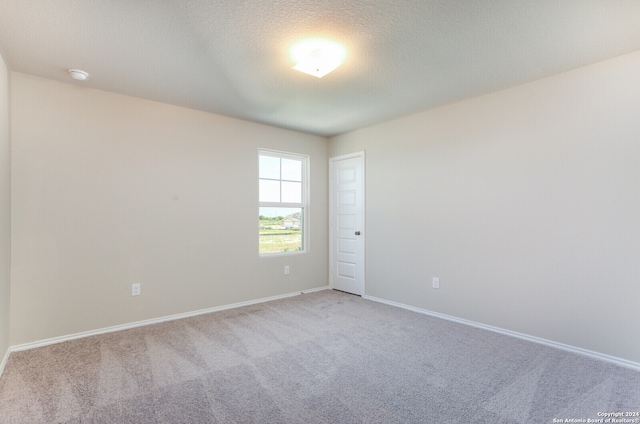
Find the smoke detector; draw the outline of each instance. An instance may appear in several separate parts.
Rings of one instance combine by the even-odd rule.
[[[85,81],[89,79],[89,75],[90,74],[85,71],[77,69],[69,69],[68,71],[70,75],[74,80],[81,81]]]

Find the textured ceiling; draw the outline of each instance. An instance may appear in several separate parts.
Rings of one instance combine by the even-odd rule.
[[[79,68],[88,71],[92,78],[83,84],[100,89],[327,136],[334,135],[424,109],[508,87],[640,49],[640,0],[469,0],[465,1],[443,0],[255,0],[251,1],[173,0],[0,0],[0,51],[11,70],[71,83],[66,69]],[[288,49],[297,39],[321,35],[343,43],[347,50],[346,63],[321,80],[292,70]]]

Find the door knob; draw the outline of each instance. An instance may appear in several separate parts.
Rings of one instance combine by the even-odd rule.
[[[360,231],[356,231],[355,234],[357,236],[358,236],[362,233]]]

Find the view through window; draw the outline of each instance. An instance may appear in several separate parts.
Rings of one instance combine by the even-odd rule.
[[[259,251],[261,255],[295,252],[305,251],[305,231],[306,183],[307,157],[293,154],[259,150]]]

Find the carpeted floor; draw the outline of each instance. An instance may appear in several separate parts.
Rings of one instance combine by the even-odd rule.
[[[502,335],[410,312],[335,291],[325,291],[146,327],[82,339],[11,354],[0,384],[0,423],[440,423],[552,423],[554,419],[596,419],[600,413],[640,411],[640,372]]]

